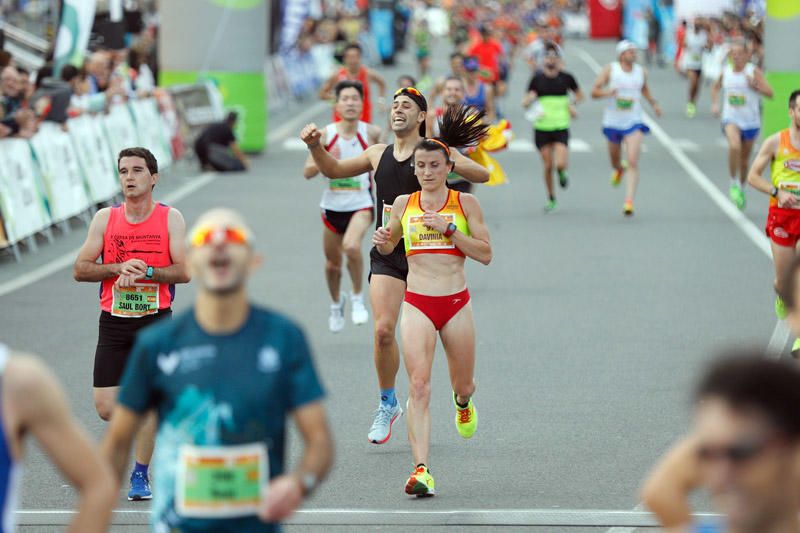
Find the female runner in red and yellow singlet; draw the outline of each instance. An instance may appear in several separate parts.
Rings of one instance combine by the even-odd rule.
[[[487,265],[492,257],[489,235],[478,200],[473,195],[448,189],[446,179],[453,166],[449,150],[476,144],[485,134],[487,127],[480,122],[484,114],[472,107],[452,106],[439,121],[440,137],[423,140],[414,151],[414,169],[422,190],[413,194],[397,196],[389,222],[374,233],[373,242],[381,254],[389,254],[403,237],[408,260],[409,274],[401,324],[404,363],[409,376],[408,431],[415,467],[405,486],[406,493],[421,496],[432,496],[435,492],[433,479],[428,469],[430,430],[430,380],[437,333],[441,338],[447,357],[456,411],[456,427],[462,438],[470,438],[477,428],[477,415],[471,398],[474,392],[475,338],[473,315],[464,270],[466,256]]]

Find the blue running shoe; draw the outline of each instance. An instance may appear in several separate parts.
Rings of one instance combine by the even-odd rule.
[[[148,477],[142,472],[133,471],[131,475],[130,482],[130,487],[128,495],[128,501],[139,501],[152,499],[152,495]]]

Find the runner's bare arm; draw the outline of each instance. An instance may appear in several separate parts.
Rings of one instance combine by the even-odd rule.
[[[468,257],[486,265],[490,264],[492,257],[492,251],[488,229],[485,223],[480,205],[477,198],[473,194],[462,193],[459,197],[467,219],[471,237],[457,231],[450,237],[455,246],[460,250]]]
[[[176,208],[171,208],[168,214],[168,230],[170,242],[169,248],[172,265],[165,267],[160,267],[154,268],[152,280],[161,283],[171,284],[188,283],[190,278],[186,261],[186,225],[182,215]]]
[[[605,88],[608,84],[610,79],[610,65],[606,65],[598,75],[592,88],[591,95],[592,99],[599,99],[613,96],[614,91],[610,89],[606,90]]]
[[[661,525],[665,528],[682,528],[691,525],[693,519],[688,499],[692,491],[699,486],[697,458],[697,441],[691,437],[686,437],[671,448],[666,454],[656,465],[647,478],[641,491],[641,498],[647,508],[656,515]]]
[[[301,132],[301,138],[308,146],[311,154],[319,170],[326,176],[333,179],[352,177],[373,170],[387,145],[381,144],[376,144],[369,147],[356,157],[340,160],[335,158],[328,153],[320,141],[321,132],[315,124],[308,124]]]
[[[585,100],[585,96],[581,89],[577,88],[574,92],[574,99],[573,104],[577,105],[578,104]]]
[[[434,136],[434,125],[437,119],[434,113],[426,113],[426,137],[430,138]]]
[[[754,70],[754,75],[751,84],[754,90],[755,90],[764,96],[768,98],[772,98],[774,94],[772,88],[764,76],[763,72],[760,68],[756,67]]]
[[[337,75],[338,74],[334,73],[326,80],[320,88],[319,93],[319,98],[322,100],[331,100],[335,97],[332,90],[335,85],[337,81]]]
[[[772,162],[777,151],[780,141],[779,132],[768,137],[762,144],[749,170],[747,178],[750,185],[754,188],[766,194],[771,194],[772,190],[773,184],[762,177],[764,172]],[[796,202],[796,198],[792,193],[785,191],[779,191],[777,197],[778,202],[780,207],[790,207],[794,206]]]
[[[368,127],[368,140],[367,138],[368,145],[378,144],[383,134],[382,128],[374,124],[369,124]]]
[[[296,425],[304,441],[304,452],[299,467],[291,474],[283,475],[271,480],[265,504],[259,513],[262,520],[273,522],[281,521],[289,517],[303,501],[303,478],[308,475],[313,475],[318,483],[325,477],[330,469],[333,459],[333,444],[322,402],[318,401],[301,406],[292,413]]]
[[[310,179],[314,177],[319,174],[319,170],[315,162],[311,153],[310,152],[304,165],[303,174],[306,179]],[[324,147],[326,144],[326,137],[325,130],[322,130],[320,136],[319,141]]]
[[[650,104],[654,111],[657,117],[661,117],[662,112],[660,107],[656,99],[652,95],[647,79],[647,75],[646,70],[643,75],[644,77],[644,82],[641,90],[642,94],[647,100]]]
[[[100,449],[102,455],[111,466],[114,477],[115,492],[119,490],[124,472],[129,460],[130,452],[133,440],[145,416],[117,403],[114,409],[113,414],[106,433],[101,443]]]
[[[453,172],[455,172],[465,179],[473,183],[484,183],[489,181],[490,175],[488,170],[468,157],[455,150],[451,150],[451,157],[454,162]]]
[[[143,260],[131,259],[124,263],[98,264],[97,259],[102,255],[104,240],[104,235],[110,214],[110,208],[103,208],[96,213],[89,227],[87,238],[79,251],[73,270],[73,276],[76,281],[83,282],[98,282],[108,278],[112,278],[124,273],[132,275],[139,274],[144,275],[147,267]]]
[[[485,104],[486,116],[488,121],[493,124],[497,121],[497,118],[495,110],[495,91],[492,86],[487,84],[485,88]]]
[[[538,95],[535,91],[529,90],[523,98],[521,104],[523,108],[527,108],[537,99]]]
[[[711,100],[712,104],[711,107],[711,111],[713,115],[719,115],[719,95],[722,85],[722,75],[717,80],[712,86],[711,91]]]
[[[7,371],[8,379],[4,381],[7,397],[21,431],[31,434],[72,486],[76,488],[80,496],[76,515],[68,530],[75,533],[79,532],[98,533],[107,531],[112,509],[116,503],[117,497],[111,470],[91,441],[75,420],[68,408],[68,401],[61,387],[51,372],[35,358],[28,356],[16,356],[9,361]]]
[[[399,195],[393,204],[391,214],[386,226],[378,228],[373,235],[372,241],[379,253],[383,255],[390,255],[399,242],[403,235],[402,225],[400,219],[406,207],[408,201],[409,195]]]

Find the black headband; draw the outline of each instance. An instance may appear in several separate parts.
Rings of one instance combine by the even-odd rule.
[[[414,92],[410,91],[409,88],[402,88],[396,92],[393,99],[395,99],[399,96],[403,95],[406,96],[415,102],[421,110],[427,112],[428,108],[426,100],[422,93],[418,91]]]

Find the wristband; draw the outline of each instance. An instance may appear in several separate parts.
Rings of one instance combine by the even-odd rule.
[[[773,186],[770,192],[770,196],[774,198],[776,198],[778,194],[779,190],[777,187]]]
[[[446,230],[443,235],[448,238],[452,236],[457,230],[457,226],[453,223],[449,223]]]
[[[146,270],[145,277],[143,277],[147,280],[152,280],[154,273],[154,267],[152,266],[148,266]]]

